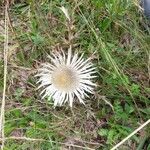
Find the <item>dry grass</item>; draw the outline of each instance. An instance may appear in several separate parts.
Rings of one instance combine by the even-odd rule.
[[[136,150],[141,144],[143,148],[149,148],[148,142],[149,132],[149,118],[150,114],[149,110],[150,106],[149,99],[149,78],[150,74],[149,63],[150,59],[149,54],[149,37],[146,20],[140,13],[142,13],[137,1],[123,2],[114,0],[104,1],[91,0],[73,1],[65,1],[61,4],[69,11],[60,11],[60,2],[56,1],[49,2],[42,0],[35,3],[34,1],[30,3],[24,1],[12,3],[8,11],[8,2],[5,7],[5,34],[0,40],[4,40],[4,55],[0,52],[0,56],[4,61],[0,61],[0,76],[4,80],[2,81],[0,77],[0,90],[3,84],[0,122],[1,136],[0,140],[2,143],[1,149],[15,150],[26,149],[55,149],[87,149],[91,150],[98,149],[107,150],[112,148],[112,150],[125,146],[128,149]],[[98,86],[95,91],[95,95],[86,100],[86,107],[82,106],[75,102],[73,109],[71,110],[66,106],[59,108],[53,109],[53,102],[46,99],[42,101],[36,88],[36,80],[34,77],[36,70],[42,62],[48,61],[46,57],[51,51],[55,51],[61,48],[65,50],[70,47],[80,53],[85,53],[86,58],[92,56],[92,60],[97,68],[97,77],[96,81]]]

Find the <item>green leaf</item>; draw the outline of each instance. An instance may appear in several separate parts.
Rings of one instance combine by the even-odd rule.
[[[114,137],[117,133],[116,130],[112,129],[108,132],[107,142],[110,143],[113,141]]]
[[[109,129],[100,129],[98,132],[99,135],[102,136],[107,136],[109,131],[107,130]]]

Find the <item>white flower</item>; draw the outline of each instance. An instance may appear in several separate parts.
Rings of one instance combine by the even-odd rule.
[[[77,53],[73,54],[71,53],[71,49],[69,49],[68,52],[67,57],[62,50],[61,53],[55,52],[57,53],[52,53],[51,56],[47,56],[51,59],[51,63],[47,63],[43,64],[41,68],[39,70],[37,75],[39,79],[37,83],[41,83],[40,84],[38,88],[43,88],[44,90],[40,94],[44,96],[42,98],[48,97],[52,97],[54,101],[54,106],[60,105],[58,106],[60,106],[64,103],[69,102],[70,107],[72,107],[74,99],[78,99],[80,102],[84,104],[83,98],[84,100],[85,96],[88,97],[87,93],[93,93],[93,90],[96,85],[91,81],[96,76],[92,75],[97,71],[95,71],[95,67],[93,67],[93,65],[89,60],[91,59],[84,60],[82,54],[79,58]]]

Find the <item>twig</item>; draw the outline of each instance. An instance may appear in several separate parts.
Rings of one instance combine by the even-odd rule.
[[[9,2],[8,0],[6,1],[5,10],[5,27],[4,42],[4,74],[3,87],[3,91],[2,102],[1,107],[0,122],[0,135],[2,139],[2,141],[1,150],[5,149],[4,148],[5,138],[4,130],[5,118],[5,103],[6,89],[7,73],[7,61],[8,45],[8,14]]]
[[[87,147],[85,147],[77,145],[65,143],[55,141],[42,139],[38,139],[25,137],[18,137],[12,136],[10,137],[5,137],[5,140],[12,140],[10,139],[15,140],[20,140],[33,141],[45,142],[56,143],[67,146],[70,146],[83,149],[88,150],[94,150],[94,149]],[[4,139],[0,138],[0,142],[1,141]]]
[[[150,119],[147,121],[138,128],[135,130],[129,135],[116,145],[110,150],[115,150],[116,149],[129,139],[131,137],[134,135],[143,128],[150,123]]]

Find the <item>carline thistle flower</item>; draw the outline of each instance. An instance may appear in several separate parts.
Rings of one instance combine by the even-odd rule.
[[[85,97],[88,97],[88,93],[93,93],[93,90],[96,85],[91,80],[97,76],[94,76],[95,72],[95,68],[91,62],[90,63],[90,58],[85,60],[83,57],[83,53],[79,58],[78,53],[72,54],[72,52],[70,48],[69,48],[67,56],[62,50],[59,54],[59,52],[52,53],[50,56],[48,56],[51,62],[52,63],[44,63],[40,69],[38,69],[38,72],[36,76],[40,78],[39,79],[37,83],[41,83],[40,84],[38,88],[43,88],[42,93],[41,91],[42,98],[49,97],[53,99],[54,101],[54,107],[58,105],[60,106],[67,102],[69,102],[70,107],[72,107],[73,103],[74,100],[78,98],[79,102],[84,104],[84,101],[83,101]]]

